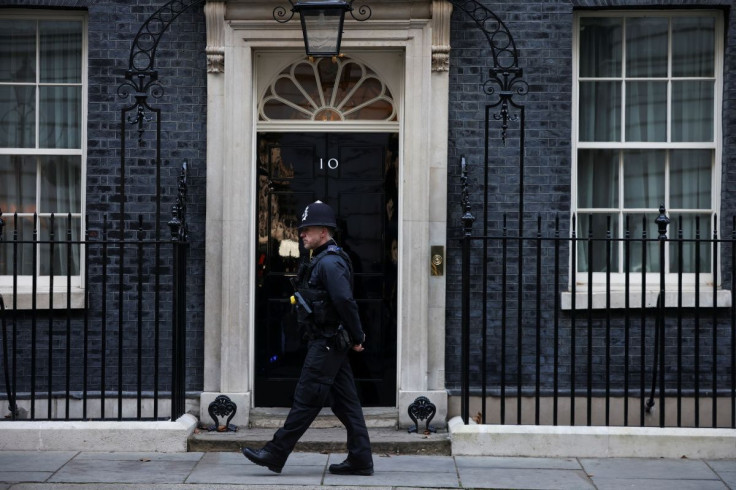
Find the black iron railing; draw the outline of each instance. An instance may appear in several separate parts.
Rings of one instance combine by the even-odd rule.
[[[40,420],[136,419],[175,419],[184,414],[186,349],[186,274],[188,239],[186,221],[186,182],[187,168],[185,162],[179,180],[179,194],[174,205],[170,240],[156,239],[156,226],[145,225],[141,216],[133,229],[113,230],[106,217],[98,227],[86,222],[84,238],[73,238],[72,215],[65,216],[66,228],[62,239],[56,239],[52,232],[43,240],[38,216],[33,216],[31,236],[22,236],[19,215],[4,216],[3,222],[11,227],[12,233],[4,233],[0,222],[0,268],[8,283],[0,300],[2,327],[2,371],[0,396],[8,401],[10,418]],[[37,264],[48,264],[48,276],[31,273],[45,270]],[[22,253],[31,254],[24,264],[19,259]],[[54,271],[54,263],[63,265]]]
[[[562,231],[560,216],[547,223],[540,215],[524,236],[506,226],[485,236],[473,236],[471,206],[463,198],[461,333],[462,361],[458,379],[462,417],[484,423],[558,425],[736,427],[736,312],[731,295],[736,275],[736,217],[730,220],[730,236],[719,235],[718,218],[714,216],[711,224],[695,222],[695,233],[684,231],[680,217],[671,223],[663,207],[656,218],[657,236],[632,231],[633,226],[627,219],[620,234],[609,225],[606,231],[577,236],[576,216],[571,221],[571,228]],[[687,252],[694,260],[684,263]]]

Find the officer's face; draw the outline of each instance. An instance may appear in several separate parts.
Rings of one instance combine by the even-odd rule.
[[[326,227],[308,226],[300,229],[300,238],[302,239],[303,245],[307,250],[312,250],[317,248],[325,243],[329,240],[329,234]]]

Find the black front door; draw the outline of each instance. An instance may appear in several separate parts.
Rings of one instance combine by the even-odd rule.
[[[259,137],[256,282],[255,373],[255,405],[263,407],[290,406],[306,349],[299,334],[289,298],[293,292],[289,279],[295,276],[301,254],[305,252],[299,240],[297,226],[306,205],[319,199],[329,204],[336,210],[338,225],[337,241],[352,258],[355,280],[354,295],[360,309],[361,319],[367,338],[364,353],[349,353],[362,405],[367,406],[396,406],[396,310],[398,214],[398,135],[391,133],[261,133]]]

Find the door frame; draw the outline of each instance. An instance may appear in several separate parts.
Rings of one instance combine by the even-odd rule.
[[[208,39],[216,43],[219,36],[210,36],[210,26],[220,30],[221,51],[208,47],[208,52],[221,52],[224,69],[208,74],[207,227],[205,277],[205,345],[204,392],[200,398],[200,418],[207,421],[206,406],[220,394],[227,394],[239,408],[233,421],[238,426],[247,425],[252,404],[254,331],[254,268],[255,212],[257,111],[255,55],[265,50],[301,50],[303,42],[298,22],[275,28],[271,13],[276,2],[227,1],[226,8],[205,8],[208,16]],[[430,245],[445,246],[447,203],[447,71],[433,71],[433,4],[446,2],[377,0],[372,5],[375,21],[346,22],[343,49],[346,55],[358,57],[369,52],[402,52],[404,60],[400,93],[399,180],[400,184],[397,346],[397,418],[402,428],[412,424],[406,409],[419,396],[427,396],[437,407],[435,419],[442,426],[447,415],[447,393],[444,382],[445,310],[445,278],[430,276]],[[315,132],[329,130],[336,123],[314,127]],[[349,132],[351,125],[340,123],[340,131]],[[449,16],[441,17],[449,26]]]

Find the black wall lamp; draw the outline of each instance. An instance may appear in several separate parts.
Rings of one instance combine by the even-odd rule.
[[[273,13],[274,19],[281,23],[290,22],[295,12],[300,15],[305,47],[307,55],[313,57],[330,57],[339,56],[345,15],[348,11],[354,19],[360,21],[366,21],[371,15],[371,8],[365,5],[360,7],[356,16],[352,5],[354,0],[299,0],[295,2],[288,0],[292,7],[290,16],[286,18],[286,8],[277,6]]]

